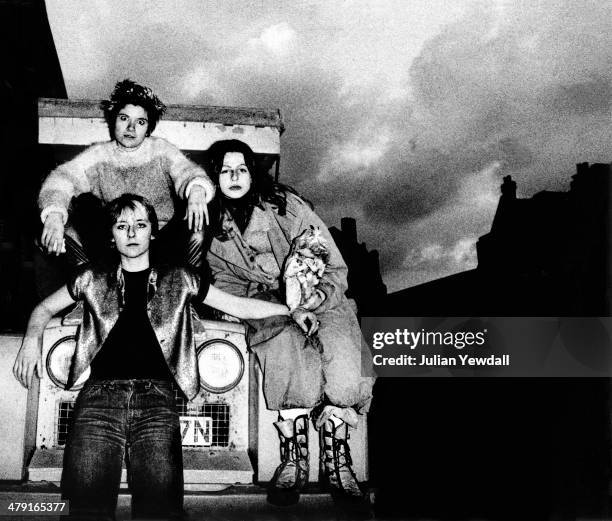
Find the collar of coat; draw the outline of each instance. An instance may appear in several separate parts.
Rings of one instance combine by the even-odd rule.
[[[288,256],[292,239],[296,235],[300,228],[302,219],[296,208],[296,203],[291,204],[291,200],[288,196],[286,211],[285,215],[279,215],[277,206],[266,202],[263,203],[265,211],[270,225],[267,231],[273,253],[276,259],[282,262]],[[251,270],[249,261],[245,256],[245,251],[237,246],[235,240],[230,239],[226,241],[213,240],[210,249],[210,253],[219,257],[226,262],[247,270]],[[240,234],[234,222],[230,222],[234,229],[234,233]]]

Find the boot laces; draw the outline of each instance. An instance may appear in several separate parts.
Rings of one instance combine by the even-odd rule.
[[[353,463],[351,455],[349,446],[346,440],[342,439],[334,440],[334,445],[333,452],[336,463],[338,470],[345,468],[349,468],[352,473],[352,467],[351,467]]]
[[[347,439],[335,438],[333,434],[327,438],[331,441],[331,446],[326,444],[323,451],[321,458],[326,479],[331,486],[339,489],[351,496],[357,496],[361,495],[357,479],[352,466],[353,463]],[[331,457],[327,454],[331,451]]]
[[[303,459],[301,447],[300,443],[297,439],[298,435],[297,434],[291,438],[284,438],[281,447],[281,461],[289,463],[290,462],[295,464],[301,459]]]
[[[358,490],[357,478],[352,467],[352,459],[350,453],[350,449],[346,440],[344,439],[337,440],[333,440],[333,452],[334,464],[332,470],[332,475],[337,481],[338,486],[347,492],[357,489]]]

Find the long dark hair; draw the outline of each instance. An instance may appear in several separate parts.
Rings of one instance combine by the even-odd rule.
[[[263,201],[275,206],[279,215],[285,215],[287,192],[300,197],[296,190],[291,187],[275,181],[270,174],[262,169],[257,162],[253,150],[243,141],[233,139],[216,141],[208,150],[208,160],[211,167],[210,176],[218,189],[219,186],[219,175],[226,154],[231,152],[242,153],[245,163],[251,175],[251,186],[249,192],[243,196],[238,204],[248,220],[254,207],[257,206],[263,208]],[[236,211],[236,201],[229,200],[219,190],[216,197],[211,205],[211,231],[213,236],[222,241],[229,239],[222,227],[225,212],[232,213]]]

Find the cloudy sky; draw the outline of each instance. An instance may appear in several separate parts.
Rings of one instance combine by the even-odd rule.
[[[338,226],[342,215],[357,218],[360,240],[380,251],[383,276],[390,292],[476,266],[475,239],[489,230],[503,176],[511,174],[518,184],[519,197],[527,197],[542,189],[567,190],[576,162],[611,162],[612,158],[612,5],[609,1],[489,0],[322,0],[318,1],[228,0],[46,0],[47,9],[69,97],[98,99],[108,96],[116,80],[128,77],[152,87],[166,103],[280,107],[287,127],[282,139],[282,179],[310,198],[327,224]]]

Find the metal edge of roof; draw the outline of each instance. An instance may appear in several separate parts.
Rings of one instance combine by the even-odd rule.
[[[269,127],[278,128],[281,133],[285,130],[279,109],[271,109],[240,107],[212,106],[184,105],[168,105],[163,119],[169,121],[180,121],[210,123],[217,123],[227,125],[250,125],[260,127]],[[101,100],[38,98],[38,117],[93,118],[99,118],[104,117],[100,108]]]

